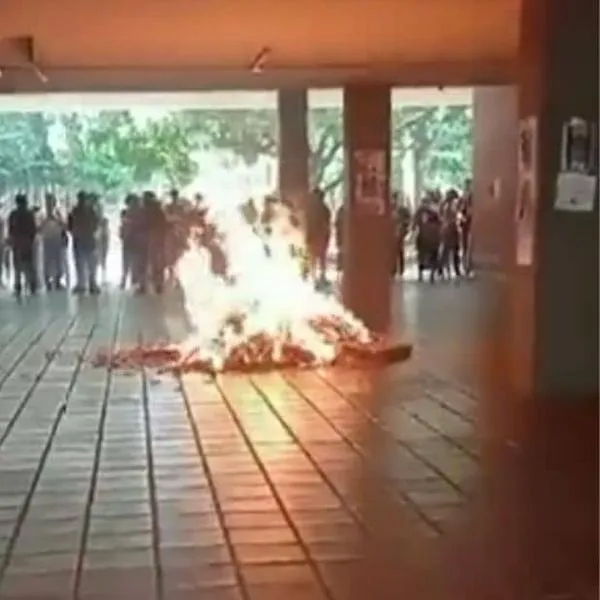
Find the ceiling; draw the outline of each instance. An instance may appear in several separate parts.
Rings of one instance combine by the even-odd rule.
[[[241,85],[248,87],[267,87],[300,83],[316,85],[337,84],[356,79],[377,79],[415,85],[501,83],[511,80],[518,42],[520,0],[101,0],[0,0],[0,65],[5,73],[0,79],[0,91],[30,90],[195,89]],[[270,49],[261,75],[252,74],[250,66],[262,48]],[[32,36],[32,57],[15,40],[21,36]],[[42,75],[29,67],[29,59],[33,59]]]

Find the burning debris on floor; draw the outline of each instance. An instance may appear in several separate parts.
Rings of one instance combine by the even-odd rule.
[[[411,356],[412,346],[405,344],[390,344],[374,338],[369,344],[349,341],[338,343],[335,357],[328,361],[320,360],[307,348],[286,342],[276,344],[272,339],[265,336],[256,336],[239,346],[232,348],[229,355],[220,366],[208,359],[203,357],[199,348],[187,349],[183,346],[162,344],[138,346],[114,352],[106,350],[98,352],[94,359],[94,366],[122,370],[137,370],[143,368],[155,369],[162,373],[174,373],[198,372],[213,374],[221,371],[240,372],[254,372],[293,367],[304,368],[330,364],[365,367],[386,365],[407,360]]]
[[[268,222],[250,222],[240,205],[215,204],[204,206],[201,213],[187,217],[187,242],[176,264],[177,277],[183,294],[185,310],[193,331],[182,344],[139,346],[114,352],[102,351],[95,358],[95,365],[118,369],[137,369],[144,367],[175,373],[194,371],[209,373],[228,371],[251,371],[290,367],[307,367],[329,364],[362,365],[382,365],[409,359],[411,347],[405,344],[391,344],[382,337],[373,334],[332,295],[316,290],[314,283],[306,274],[306,256],[311,253],[304,247],[299,221],[285,205],[281,204],[278,211],[271,210]]]

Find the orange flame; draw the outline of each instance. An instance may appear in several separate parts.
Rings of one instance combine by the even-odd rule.
[[[302,260],[305,250],[300,228],[291,223],[291,213],[280,204],[268,228],[251,225],[244,217],[240,206],[224,205],[213,203],[207,205],[204,227],[193,231],[189,247],[177,263],[176,271],[184,296],[185,309],[194,331],[183,345],[184,361],[198,361],[214,371],[236,368],[285,365],[289,364],[316,365],[334,362],[347,344],[367,344],[374,340],[365,326],[342,306],[334,296],[315,290],[313,283],[302,277]]]

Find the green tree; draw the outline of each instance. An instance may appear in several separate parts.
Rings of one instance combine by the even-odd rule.
[[[61,183],[63,179],[62,171],[50,143],[50,130],[53,125],[53,119],[43,113],[29,112],[24,113],[8,112],[0,114],[0,194],[17,189],[30,192],[39,192],[43,189],[52,187]]]
[[[60,157],[71,187],[97,189],[103,192],[120,192],[150,184],[167,184],[173,186],[184,186],[192,181],[197,169],[192,156],[196,146],[187,133],[184,123],[173,115],[141,122],[136,120],[129,111],[103,111],[94,115],[69,114],[62,117],[65,145]]]
[[[200,140],[204,147],[230,151],[249,165],[255,164],[260,156],[278,157],[278,118],[277,111],[273,109],[226,109],[224,110],[188,110],[183,112],[182,119],[186,122],[190,134]],[[313,109],[309,114],[309,142],[311,154],[309,160],[312,185],[317,185],[328,191],[334,190],[343,181],[343,156],[342,113],[341,108]]]
[[[405,156],[409,152],[414,153],[415,165],[416,193],[419,197],[426,187],[434,187],[444,185],[458,185],[470,174],[472,159],[472,111],[470,106],[407,106],[394,109],[392,141],[394,154],[396,158],[395,170],[398,171]]]

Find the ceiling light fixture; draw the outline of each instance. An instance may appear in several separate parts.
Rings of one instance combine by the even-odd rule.
[[[259,52],[254,59],[251,64],[250,69],[254,74],[259,74],[263,73],[267,62],[271,54],[271,48],[264,46]]]

